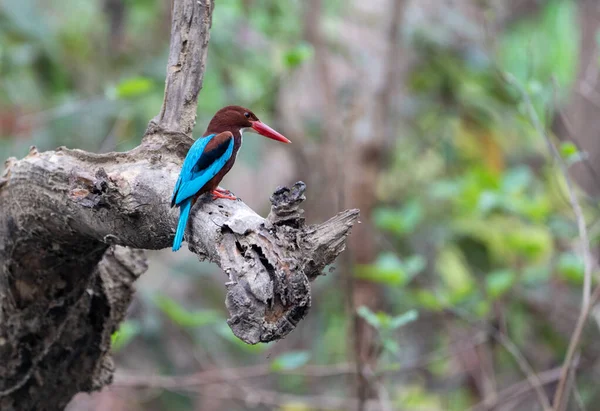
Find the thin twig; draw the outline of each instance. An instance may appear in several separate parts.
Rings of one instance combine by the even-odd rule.
[[[483,344],[475,350],[476,353],[479,358],[479,362],[482,382],[483,393],[486,398],[497,398],[497,389],[496,374],[494,368],[493,356],[490,348],[487,344]]]
[[[382,150],[391,147],[391,143],[395,140],[397,133],[394,129],[394,111],[393,102],[399,86],[402,82],[399,78],[402,73],[402,69],[398,67],[398,63],[402,55],[403,47],[403,42],[399,39],[403,17],[407,1],[405,0],[393,0],[390,11],[391,17],[391,23],[386,33],[387,51],[383,63],[383,81],[381,87],[376,94],[375,109],[373,121],[374,136],[372,138],[381,145]]]
[[[183,393],[197,393],[202,396],[224,400],[241,401],[253,409],[258,405],[268,406],[271,409],[275,408],[279,409],[294,404],[301,404],[311,409],[326,410],[334,409],[339,410],[346,410],[356,408],[358,404],[358,399],[351,397],[342,397],[323,395],[309,395],[303,396],[256,388],[249,390],[240,390],[228,384],[214,384],[206,386],[176,387],[169,387],[168,390],[172,392]],[[366,403],[367,410],[371,411],[380,410],[376,401],[371,400]],[[110,387],[117,390],[120,387]]]
[[[546,144],[555,161],[558,165],[566,183],[570,201],[577,222],[579,234],[583,249],[584,275],[584,282],[582,292],[582,302],[579,316],[573,333],[570,340],[568,350],[563,362],[561,374],[554,397],[553,404],[555,411],[560,411],[563,405],[565,394],[565,387],[569,374],[570,365],[573,360],[576,350],[579,345],[585,324],[590,311],[592,277],[593,265],[586,224],[583,212],[576,195],[574,185],[569,174],[567,166],[564,162],[558,150],[546,132],[535,110],[528,94],[513,76],[509,74],[505,74],[505,78],[520,91],[527,108],[529,118],[533,126],[538,134],[543,137]]]
[[[535,392],[544,411],[549,411],[552,409],[547,397],[542,388],[542,383],[540,379],[518,347],[508,336],[486,323],[482,323],[469,317],[469,314],[465,313],[458,309],[450,307],[447,311],[476,327],[481,328],[496,340],[499,344],[503,346],[506,350],[513,358],[523,373]]]
[[[287,370],[274,370],[267,364],[256,365],[229,369],[210,369],[187,375],[175,376],[141,375],[135,375],[133,371],[118,371],[115,376],[114,386],[141,388],[153,388],[174,389],[178,387],[189,387],[225,383],[239,380],[263,377],[271,375],[295,375],[313,378],[324,378],[349,375],[354,375],[358,372],[355,364],[349,363],[341,363],[326,365],[307,365],[297,369]],[[375,375],[399,375],[406,374],[412,371],[424,368],[436,361],[440,361],[450,354],[440,349],[416,358],[398,368],[390,368],[376,371]],[[482,333],[466,341],[456,341],[448,345],[448,350],[455,354],[463,351],[470,350],[487,341],[487,333]]]
[[[585,403],[582,397],[580,392],[576,381],[574,369],[572,367],[569,372],[570,378],[570,383],[573,389],[574,398],[577,405],[580,411],[586,411]],[[574,360],[577,364],[580,359],[580,355],[577,355]]]
[[[550,110],[549,114],[556,112],[559,117],[564,128],[561,137],[573,143],[579,151],[585,151],[582,149],[582,145],[577,138],[575,128],[564,109],[560,107],[558,95],[559,85],[558,81],[554,75],[552,79],[554,90],[554,101],[553,106]],[[586,156],[582,155],[579,161],[586,169],[588,171],[589,175],[597,186],[600,187],[600,177]],[[587,228],[589,233],[597,220],[595,220],[587,224]],[[590,195],[583,191],[582,193],[589,201],[587,202],[594,202]],[[560,194],[568,203],[568,201],[562,192]]]
[[[223,383],[233,381],[268,376],[274,372],[268,365],[257,365],[255,366],[241,367],[233,370],[221,369],[213,369],[199,372],[194,374],[178,376],[160,376],[130,375],[120,372],[115,376],[115,385],[133,387],[150,387],[167,389],[174,388],[181,388]],[[290,375],[303,375],[313,377],[327,377],[341,375],[352,374],[355,370],[355,365],[345,363],[327,366],[320,366],[316,365],[303,367],[297,370],[281,371],[278,373]]]
[[[391,0],[389,25],[385,32],[386,50],[382,63],[382,84],[373,96],[374,100],[371,121],[371,136],[367,141],[353,140],[351,148],[356,168],[353,175],[349,179],[350,183],[349,190],[352,201],[361,204],[361,209],[368,220],[376,203],[376,180],[384,162],[384,153],[389,150],[396,135],[393,125],[395,119],[393,115],[393,100],[400,84],[399,77],[402,70],[398,65],[402,51],[402,43],[399,38],[406,0]],[[366,330],[367,323],[356,314],[353,329],[354,334],[356,363],[360,366],[358,394],[361,404],[365,403],[368,397],[372,396],[379,390],[377,378],[369,378],[365,373],[370,369],[376,368],[379,358],[378,350],[373,348],[377,345],[376,337]],[[376,254],[374,231],[368,222],[355,235],[362,234],[360,240],[355,240],[353,249],[357,254],[354,263],[371,263]],[[350,297],[355,305],[365,304],[369,309],[375,309],[379,303],[381,290],[377,285],[359,280]],[[385,399],[380,395],[382,409],[386,408]],[[370,249],[367,253],[360,253],[359,248]],[[360,405],[359,411],[365,409]],[[359,89],[356,95],[362,94]]]
[[[315,53],[315,67],[322,98],[324,115],[323,140],[322,150],[324,159],[331,158],[335,161],[322,161],[323,173],[327,181],[338,183],[338,191],[333,199],[325,192],[322,198],[322,205],[338,208],[346,202],[346,190],[342,162],[345,158],[340,150],[347,151],[347,145],[342,142],[345,134],[341,128],[342,124],[336,120],[343,115],[336,102],[335,88],[328,58],[328,50],[327,43],[322,31],[323,5],[323,0],[310,0],[306,3],[305,16],[305,37],[313,46]],[[365,394],[367,381],[363,374],[364,366],[359,347],[360,339],[355,319],[356,309],[354,299],[355,281],[352,270],[353,256],[353,247],[349,247],[339,262],[344,274],[344,283],[346,294],[346,310],[350,319],[350,328],[351,340],[354,344],[353,353],[356,373],[350,374],[356,377],[353,382],[356,386],[358,400],[357,411],[363,411],[366,398]],[[324,183],[320,190],[324,190],[328,187]]]
[[[485,398],[480,402],[469,409],[469,411],[481,411],[490,410],[501,405],[517,399],[529,393],[533,388],[529,380],[524,380],[507,387],[509,388],[504,389],[497,394],[496,398]],[[538,374],[539,380],[542,385],[552,384],[560,378],[561,367],[558,367],[553,369],[542,372]]]

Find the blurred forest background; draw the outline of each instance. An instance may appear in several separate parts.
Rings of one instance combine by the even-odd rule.
[[[68,410],[354,410],[540,410],[539,392],[551,399],[580,308],[586,246],[581,240],[566,183],[541,131],[547,131],[575,180],[594,256],[598,248],[600,175],[600,85],[599,81],[600,3],[595,0],[216,0],[204,87],[200,94],[195,137],[201,134],[215,111],[226,104],[246,105],[295,143],[288,147],[248,134],[235,167],[222,183],[262,215],[268,212],[270,194],[277,186],[304,180],[307,184],[306,218],[318,222],[345,208],[360,207],[363,222],[353,230],[348,249],[326,275],[313,283],[313,306],[307,318],[284,341],[250,347],[235,338],[226,324],[224,274],[214,265],[199,262],[188,250],[150,252],[150,269],[137,283],[137,295],[127,320],[113,339],[118,371],[114,385],[94,395],[79,394]],[[96,152],[123,151],[135,147],[162,103],[170,28],[170,0],[0,0],[0,159],[25,156],[32,144],[42,151],[62,145]],[[600,308],[593,308],[576,357],[577,379],[570,379],[571,397],[566,410],[598,409]]]

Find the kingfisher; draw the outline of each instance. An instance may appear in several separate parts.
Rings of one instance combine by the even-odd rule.
[[[238,152],[242,144],[243,131],[255,132],[265,137],[285,143],[292,143],[286,137],[259,120],[250,109],[234,105],[225,107],[216,112],[202,137],[196,140],[189,150],[184,161],[172,195],[171,207],[177,206],[180,210],[180,215],[173,245],[172,250],[177,251],[181,246],[191,207],[201,195],[209,192],[213,200],[220,198],[232,200],[238,200],[232,193],[219,187],[220,182],[233,166]]]

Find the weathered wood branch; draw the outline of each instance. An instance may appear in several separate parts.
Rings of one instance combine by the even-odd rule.
[[[56,385],[46,383],[38,386],[40,372],[89,363],[88,368],[64,370],[75,380],[83,378],[78,384],[69,384],[75,392],[95,388],[108,381],[106,368],[111,333],[115,331],[131,298],[130,285],[144,270],[143,256],[130,248],[159,249],[171,246],[179,211],[170,208],[169,197],[185,152],[185,138],[172,137],[156,147],[148,142],[129,152],[100,155],[65,149],[40,153],[34,150],[24,159],[7,162],[4,185],[0,190],[0,275],[0,361],[0,395],[22,401],[34,386],[43,391],[42,399],[56,392]],[[286,336],[305,315],[310,305],[309,279],[314,279],[344,248],[346,235],[357,217],[357,210],[348,210],[320,225],[305,226],[299,205],[303,199],[304,185],[298,182],[292,189],[281,188],[272,197],[273,208],[265,220],[240,201],[201,199],[192,211],[192,222],[186,236],[190,249],[201,258],[217,263],[228,275],[226,304],[230,312],[229,324],[238,337],[249,343],[270,341]],[[98,269],[100,261],[129,268],[125,274],[122,267]],[[91,351],[79,351],[82,340]],[[69,354],[64,357],[52,355],[53,350]]]
[[[174,3],[172,35],[164,104],[159,115],[151,121],[141,145],[126,153],[95,154],[63,148],[41,153],[34,149],[23,160],[9,159],[0,180],[0,410],[61,410],[76,392],[98,389],[111,382],[113,369],[110,353],[110,337],[124,317],[133,293],[133,282],[147,269],[142,249],[159,249],[171,246],[179,211],[170,208],[170,196],[183,159],[193,140],[187,136],[194,125],[197,95],[201,87],[213,4],[194,0],[178,0]],[[304,183],[298,183],[290,188],[280,188],[271,196],[272,210],[265,220],[240,201],[202,199],[194,206],[186,238],[190,248],[200,259],[216,262],[228,275],[226,304],[230,313],[229,324],[236,335],[248,343],[276,340],[287,335],[306,314],[310,304],[309,282],[344,249],[346,236],[358,217],[358,210],[347,210],[320,225],[306,226],[299,207],[304,197]]]
[[[171,34],[164,100],[160,113],[149,123],[146,134],[164,133],[182,133],[186,135],[190,135],[195,124],[198,94],[202,86],[210,35],[209,29],[212,23],[212,13],[214,6],[214,0],[176,0],[173,5]]]

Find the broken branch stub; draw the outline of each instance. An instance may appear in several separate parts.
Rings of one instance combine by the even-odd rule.
[[[193,210],[192,240],[189,248],[201,256],[208,243],[217,242],[218,246],[209,252],[205,257],[218,263],[228,276],[226,303],[230,316],[228,323],[236,336],[248,343],[268,342],[282,338],[294,329],[310,308],[310,289],[309,282],[321,274],[324,267],[332,262],[344,249],[345,239],[358,216],[358,210],[347,210],[320,225],[305,226],[300,205],[304,198],[305,185],[301,181],[290,188],[278,188],[271,198],[272,206],[268,219],[263,219],[241,202],[219,202],[203,201],[198,209]],[[207,225],[218,228],[215,236],[195,236]],[[315,237],[315,233],[329,233],[321,238]],[[226,208],[224,204],[236,206]]]

